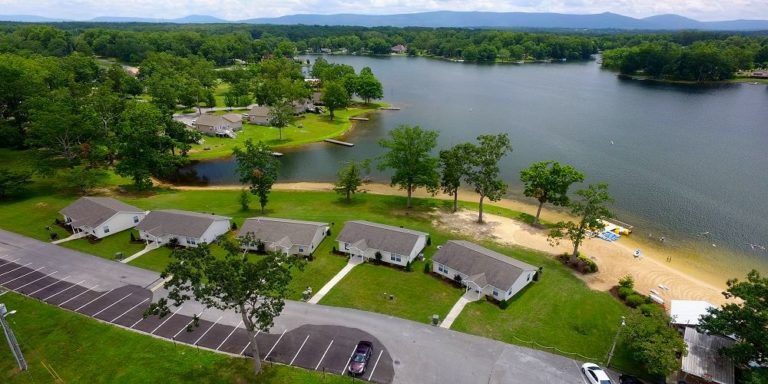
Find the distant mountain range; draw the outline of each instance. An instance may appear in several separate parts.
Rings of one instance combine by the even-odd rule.
[[[300,14],[269,18],[259,18],[235,21],[226,20],[206,15],[190,15],[182,18],[166,19],[104,16],[82,21],[101,22],[189,23],[239,23],[291,25],[295,24],[314,25],[340,25],[374,27],[379,26],[405,27],[409,26],[428,27],[501,28],[582,29],[655,30],[679,30],[683,29],[747,31],[768,30],[768,20],[700,21],[673,14],[659,15],[639,19],[608,12],[597,14],[522,13],[524,12],[467,12],[437,11],[417,13],[384,15],[339,14],[330,15],[308,14]],[[66,20],[29,15],[0,15],[0,20],[26,22],[54,22]]]

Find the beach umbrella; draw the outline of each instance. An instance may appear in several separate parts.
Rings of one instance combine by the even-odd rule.
[[[636,257],[640,257],[641,256],[641,252],[640,249],[636,249],[633,254],[635,258]]]

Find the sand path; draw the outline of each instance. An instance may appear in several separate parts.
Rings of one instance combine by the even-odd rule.
[[[628,274],[635,278],[637,291],[646,294],[653,288],[668,304],[671,299],[704,300],[714,304],[722,304],[725,300],[721,293],[725,288],[725,277],[720,282],[714,278],[706,279],[692,276],[678,265],[674,266],[664,262],[665,254],[654,252],[654,257],[633,258],[633,252],[638,243],[629,238],[624,238],[617,242],[608,242],[598,239],[587,239],[582,247],[583,253],[594,259],[600,268],[598,273],[580,277],[593,289],[605,291],[617,284],[618,279]],[[455,214],[439,213],[436,219],[437,225],[448,230],[491,239],[500,243],[520,246],[548,253],[553,255],[569,251],[571,244],[564,240],[560,245],[554,247],[549,244],[546,232],[532,227],[525,223],[501,216],[486,214],[486,224],[480,225],[475,222],[477,214],[472,211],[464,210]],[[333,191],[333,183],[309,182],[276,183],[272,189],[287,191]],[[491,204],[516,211],[535,213],[536,205],[509,199],[503,199]],[[388,195],[396,194],[400,195],[404,192],[385,184],[369,183],[362,188],[365,193]],[[241,185],[220,185],[218,186],[168,186],[179,190],[241,190]],[[552,222],[568,219],[568,214],[546,208],[542,210],[542,219]],[[477,201],[478,197],[474,192],[460,191],[459,200]],[[423,190],[414,191],[414,197],[434,197]],[[438,193],[435,198],[453,200],[450,196]],[[666,286],[668,290],[660,289],[659,285]]]

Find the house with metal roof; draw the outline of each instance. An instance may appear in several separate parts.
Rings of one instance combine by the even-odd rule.
[[[82,197],[60,211],[64,219],[64,223],[71,228],[74,233],[82,233],[86,236],[92,236],[99,239],[133,227],[145,218],[146,212],[138,208],[109,197]]]
[[[404,266],[416,259],[426,246],[428,234],[423,232],[366,221],[360,220],[356,221],[348,221],[337,238],[339,252],[348,253],[351,257],[359,257],[365,259],[377,259],[392,264]]]
[[[704,379],[707,383],[730,384],[735,383],[734,364],[730,358],[720,355],[719,351],[723,348],[732,346],[736,341],[725,337],[714,335],[710,335],[698,332],[695,327],[685,327],[684,340],[687,346],[688,354],[682,357],[682,366],[681,370],[685,379],[689,375]]]
[[[257,250],[259,242],[263,244],[266,251],[283,253],[289,255],[297,255],[308,256],[312,254],[327,235],[329,228],[329,223],[293,220],[278,218],[257,217],[247,219],[240,228],[238,235],[239,239],[249,238],[251,242],[240,244],[244,250]]]
[[[442,245],[432,258],[433,272],[444,277],[455,280],[460,280],[464,286],[480,295],[489,296],[499,301],[505,301],[509,299],[533,281],[538,271],[537,267],[496,252],[467,241],[451,240]]]
[[[160,245],[171,243],[175,238],[177,245],[188,247],[195,247],[202,243],[212,243],[220,236],[229,232],[231,218],[222,216],[178,210],[157,210],[149,212],[136,228],[139,232],[139,237],[149,243]]]
[[[233,137],[234,133],[242,129],[242,114],[230,113],[229,114],[219,115],[203,114],[196,119],[194,123],[196,129],[204,134],[215,136],[226,136]]]

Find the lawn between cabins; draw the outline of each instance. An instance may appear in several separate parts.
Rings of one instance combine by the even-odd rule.
[[[495,250],[545,268],[541,279],[515,297],[509,307],[503,310],[494,304],[483,302],[470,304],[454,324],[454,329],[511,343],[543,349],[557,353],[574,352],[590,358],[605,359],[622,316],[629,310],[607,293],[591,290],[569,270],[546,254],[517,248],[493,246]],[[348,204],[333,193],[276,191],[271,194],[267,212],[268,216],[333,223],[331,236],[325,240],[315,253],[315,260],[308,263],[303,271],[295,271],[290,297],[296,300],[308,285],[316,291],[346,264],[346,258],[331,253],[335,238],[347,220],[362,219],[429,232],[432,238],[432,245],[425,250],[428,260],[435,251],[435,246],[462,237],[437,231],[432,227],[430,213],[435,209],[446,209],[450,202],[434,199],[415,199],[413,210],[405,210],[405,197],[362,194]],[[423,272],[423,262],[416,262],[411,273],[382,265],[365,264],[357,267],[340,282],[320,303],[362,309],[401,317],[426,323],[434,313],[443,318],[464,290]],[[120,200],[144,209],[174,208],[231,216],[239,226],[246,218],[260,215],[259,210],[241,211],[238,201],[238,191],[165,191],[145,196],[117,196]],[[44,240],[48,238],[43,226],[53,221],[59,210],[73,200],[74,196],[36,196],[27,199],[0,203],[0,227]],[[146,254],[131,264],[159,271],[167,264],[169,252],[166,247]],[[111,240],[93,244],[75,242],[70,247],[111,258],[115,251]],[[632,372],[634,365],[625,350],[619,348],[613,364]],[[519,213],[501,208],[493,208],[508,217],[522,217]],[[127,232],[124,241],[115,238],[118,243],[127,244]],[[535,340],[539,345],[531,345],[525,341]],[[541,346],[556,347],[557,352]]]
[[[0,380],[4,383],[48,383],[56,381],[45,366],[52,368],[65,383],[237,383],[288,384],[297,383],[320,384],[348,383],[350,378],[280,365],[265,364],[263,373],[254,379],[249,359],[233,357],[174,343],[126,330],[13,293],[6,293],[0,300],[17,313],[8,318],[29,366],[29,371],[19,372],[8,348],[0,347]]]
[[[227,138],[207,136],[203,136],[204,144],[193,144],[188,157],[193,160],[202,160],[219,158],[231,156],[234,147],[243,147],[246,140],[250,139],[255,142],[263,141],[275,149],[297,146],[340,136],[349,130],[354,122],[349,120],[350,117],[371,113],[386,105],[382,103],[372,103],[370,104],[357,104],[347,109],[335,111],[335,118],[331,122],[328,112],[322,114],[306,113],[292,124],[282,130],[282,140],[279,139],[280,132],[277,128],[246,123],[243,124],[243,129],[237,133],[235,138]],[[236,113],[241,114],[249,111],[240,109],[231,111],[217,111],[216,114]]]

